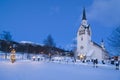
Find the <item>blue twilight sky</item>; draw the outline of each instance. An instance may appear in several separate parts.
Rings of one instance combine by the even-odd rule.
[[[22,41],[31,41],[37,43],[43,44],[43,40],[50,34],[51,34],[55,41],[57,46],[63,48],[68,49],[71,47],[71,43],[72,43],[76,36],[76,33],[80,25],[82,16],[81,17],[83,8],[84,6],[86,9],[86,13],[88,22],[91,26],[92,30],[92,40],[98,43],[100,43],[101,39],[104,39],[106,43],[107,39],[107,37],[109,37],[112,31],[116,26],[120,25],[120,0],[0,0],[0,32],[4,31],[2,30],[10,31],[13,36],[13,38],[14,40],[19,42]]]

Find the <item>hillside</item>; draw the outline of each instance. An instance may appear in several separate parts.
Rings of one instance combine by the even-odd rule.
[[[13,48],[17,51],[15,52],[27,53],[38,54],[42,53],[43,54],[49,54],[49,53],[53,55],[55,54],[59,54],[64,55],[65,52],[70,52],[63,49],[57,48],[59,47],[54,47],[46,46],[38,44],[27,42],[22,43],[24,42],[21,43],[21,42],[12,41],[0,40],[0,51],[6,52],[10,52]]]

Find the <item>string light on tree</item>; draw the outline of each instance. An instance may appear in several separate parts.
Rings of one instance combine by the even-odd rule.
[[[14,63],[16,59],[15,54],[16,53],[15,49],[12,49],[10,57],[10,61],[13,63]]]

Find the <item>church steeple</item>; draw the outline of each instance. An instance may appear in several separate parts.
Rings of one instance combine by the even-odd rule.
[[[104,42],[102,38],[101,42],[101,46],[104,50],[105,49]]]
[[[85,9],[84,7],[83,12],[82,20],[88,20],[86,18],[86,14]]]

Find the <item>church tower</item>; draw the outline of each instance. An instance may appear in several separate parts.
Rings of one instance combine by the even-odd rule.
[[[89,45],[91,41],[91,32],[90,25],[88,25],[86,15],[85,9],[84,7],[82,17],[82,21],[77,33],[77,48],[76,57],[79,59],[84,59],[86,55],[89,48]]]
[[[104,42],[102,38],[101,43],[102,50],[103,48],[105,50]]]

